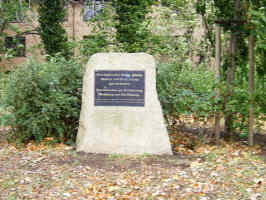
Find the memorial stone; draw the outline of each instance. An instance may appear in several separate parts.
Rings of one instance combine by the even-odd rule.
[[[172,154],[167,130],[164,121],[161,108],[156,91],[156,83],[155,62],[153,56],[143,53],[99,53],[92,56],[87,64],[83,80],[82,106],[81,110],[77,140],[77,151],[81,151],[93,153],[102,153],[141,154],[145,153],[152,154]]]

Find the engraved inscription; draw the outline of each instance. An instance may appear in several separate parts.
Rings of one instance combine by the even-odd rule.
[[[143,107],[145,103],[145,72],[143,71],[119,70],[120,71],[115,70],[111,71],[107,70],[95,70],[95,106],[138,106]]]

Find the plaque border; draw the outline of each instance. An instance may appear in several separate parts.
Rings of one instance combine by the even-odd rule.
[[[98,69],[96,70],[95,68],[94,73],[94,106],[97,107],[145,107],[146,101],[145,102],[146,96],[146,70],[135,70],[137,69],[131,70],[126,69],[124,70],[114,70]],[[115,71],[122,72],[120,71],[127,72],[133,72],[131,71],[143,72],[143,78],[144,82],[143,91],[144,95],[143,93],[144,99],[143,97],[143,102],[139,103],[134,102],[131,106],[129,105],[124,104],[120,105],[120,102],[116,102],[120,99],[115,100],[112,105],[97,105],[96,96],[96,73],[100,71],[102,72],[106,71],[110,72],[111,71]],[[121,101],[123,101],[123,100],[119,100]],[[138,100],[140,100],[139,98]]]

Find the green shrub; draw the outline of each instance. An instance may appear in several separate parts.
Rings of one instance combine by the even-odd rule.
[[[81,54],[86,56],[87,57],[99,52],[105,52],[107,50],[108,42],[104,36],[100,34],[96,34],[98,35],[91,35],[87,37],[80,41],[80,50]]]
[[[50,62],[42,63],[34,60],[30,60],[24,65],[19,67],[4,80],[5,84],[1,98],[1,101],[5,109],[5,113],[1,119],[1,123],[6,126],[11,126],[12,128],[11,134],[17,141],[24,142],[30,140],[35,140],[40,142],[46,137],[53,137],[55,141],[66,142],[74,142],[76,135],[81,104],[82,70],[82,66],[77,61],[56,57],[58,58],[49,58]]]
[[[202,120],[214,117],[215,112],[218,111],[223,115],[228,112],[233,113],[233,127],[237,132],[244,133],[248,131],[248,122],[250,101],[249,99],[248,82],[240,83],[236,84],[234,88],[231,96],[226,98],[225,83],[221,82],[221,94],[220,98],[215,98],[216,94],[217,84],[216,84],[214,71],[200,66],[196,69],[193,69],[190,64],[185,62],[186,63],[172,64],[159,64],[157,72],[157,87],[159,96],[165,115],[169,118],[177,118],[181,115],[191,115],[191,114],[199,120]],[[260,87],[255,90],[255,96],[254,111],[257,127],[261,126],[258,119],[265,120],[265,91]],[[225,99],[227,99],[227,105],[225,110],[225,108]]]
[[[248,124],[249,114],[250,102],[249,91],[248,82],[246,79],[244,82],[240,84],[241,83],[236,84],[234,88],[232,88],[232,95],[226,100],[228,101],[227,106],[225,110],[221,110],[225,113],[228,112],[233,114],[233,128],[243,133],[248,132]],[[264,120],[265,120],[265,95],[262,87],[258,84],[254,92],[254,114],[256,122],[256,128],[258,128],[263,125],[259,122],[259,119]],[[225,88],[223,88],[222,93],[223,94],[222,98],[222,102],[226,101],[225,100]]]
[[[205,69],[204,67],[200,67],[197,69],[192,69],[189,63],[184,63],[182,64],[163,64],[159,65],[157,72],[157,86],[159,97],[163,107],[165,114],[171,117],[177,117],[183,114],[188,115],[192,114],[201,119],[212,116],[217,108],[216,103],[214,98],[215,94],[215,77],[213,72]]]

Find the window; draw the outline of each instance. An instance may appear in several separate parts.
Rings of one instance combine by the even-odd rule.
[[[88,21],[95,17],[96,15],[101,13],[103,8],[104,8],[105,4],[105,1],[101,0],[85,0],[84,2],[84,6],[83,21]]]
[[[14,56],[21,57],[25,57],[26,55],[26,42],[25,37],[6,37],[5,40],[5,49],[8,50],[13,50],[14,54]]]

